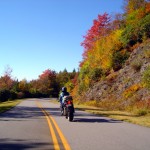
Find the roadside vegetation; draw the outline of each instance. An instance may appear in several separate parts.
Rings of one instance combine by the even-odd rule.
[[[114,119],[135,124],[150,128],[150,110],[148,113],[147,110],[138,110],[138,109],[131,112],[127,111],[111,110],[107,109],[103,109],[99,107],[92,106],[91,104],[87,103],[80,104],[75,102],[74,106],[76,110],[80,110],[84,111],[97,115],[104,117],[108,117]],[[49,101],[52,102],[56,104],[60,104],[59,103],[57,99],[54,99]]]
[[[12,100],[14,101],[10,100],[12,101],[0,102],[0,113],[4,112],[14,107],[15,106],[20,103],[20,100]]]
[[[143,126],[148,127],[150,127],[150,112],[148,113],[142,110],[138,110],[134,112],[121,111],[113,110],[115,111],[109,110],[105,110],[97,107],[93,107],[88,105],[75,105],[76,110],[77,109],[86,111],[91,113],[94,114],[102,116],[111,118],[127,122]]]

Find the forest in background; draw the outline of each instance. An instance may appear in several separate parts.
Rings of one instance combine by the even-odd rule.
[[[117,14],[113,17],[107,13],[102,14],[98,14],[97,18],[93,20],[93,24],[84,37],[83,36],[84,40],[80,43],[84,47],[83,58],[79,65],[79,69],[77,72],[75,69],[71,72],[69,72],[65,69],[57,73],[50,69],[44,70],[37,80],[33,80],[29,82],[25,80],[19,81],[11,77],[11,68],[6,69],[4,75],[0,77],[0,101],[5,101],[9,99],[23,98],[34,97],[58,97],[60,91],[63,86],[66,86],[76,102],[82,101],[83,95],[91,88],[97,83],[102,81],[113,72],[116,72],[122,68],[126,61],[135,49],[145,42],[150,38],[150,0],[124,0],[124,14]],[[150,89],[150,69],[147,69],[147,71],[144,75],[144,84],[145,88]],[[147,50],[146,55],[150,58],[150,50]],[[135,68],[139,66],[138,61],[135,65]]]

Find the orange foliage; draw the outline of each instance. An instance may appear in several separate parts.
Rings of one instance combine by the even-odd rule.
[[[131,14],[132,13],[138,9],[144,7],[145,5],[145,0],[125,0],[127,4],[125,7],[127,14]]]
[[[9,75],[5,74],[7,75],[4,75],[4,76],[0,78],[0,89],[4,89],[7,90],[5,89],[10,90],[12,87],[14,82]]]
[[[146,4],[146,13],[150,13],[150,2]]]
[[[124,97],[127,98],[131,97],[133,94],[141,88],[141,85],[139,84],[135,84],[131,86],[124,91],[123,94]]]
[[[150,99],[146,100],[141,100],[136,103],[136,106],[139,110],[141,108],[150,109]]]
[[[131,51],[132,51],[140,46],[140,43],[137,43],[131,47],[130,50]]]

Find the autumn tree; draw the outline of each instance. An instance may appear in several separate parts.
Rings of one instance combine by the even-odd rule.
[[[15,91],[12,90],[15,83],[15,82],[12,78],[11,76],[12,70],[9,66],[7,66],[4,72],[4,75],[0,77],[0,101],[6,101],[6,100],[15,98]]]
[[[44,96],[56,96],[58,92],[57,87],[56,76],[56,72],[49,69],[45,70],[40,76],[39,74],[39,81],[38,81],[40,85],[39,91],[44,94],[46,95]]]
[[[59,86],[59,90],[61,90],[62,87],[66,85],[65,84],[69,81],[70,81],[70,78],[71,74],[66,70],[68,69],[64,69],[64,70],[59,72],[58,74],[57,72],[57,81]]]
[[[18,94],[18,98],[27,98],[31,97],[31,95],[29,91],[30,85],[30,83],[25,79],[21,80],[18,84],[19,91]]]
[[[24,79],[20,81],[18,87],[19,85],[19,90],[23,92],[30,90],[29,89],[28,83],[26,79]]]
[[[149,30],[150,22],[150,2],[149,2],[145,0],[126,0],[125,11],[125,15],[124,13],[125,18],[125,22],[126,22],[124,30],[122,34],[122,42],[124,46],[132,46],[137,43],[142,41],[150,37],[150,28]]]
[[[40,92],[41,86],[40,82],[37,78],[37,80],[34,80],[30,81],[29,92],[31,93],[32,97],[41,97],[44,95]]]
[[[72,93],[72,91],[76,85],[77,81],[78,71],[77,73],[75,69],[73,69],[73,71],[68,73],[69,80],[63,85],[66,86],[68,91],[71,93]]]
[[[110,17],[107,13],[102,14],[104,15],[98,15],[97,19],[95,19],[93,20],[93,24],[91,28],[88,30],[86,35],[82,37],[84,38],[84,40],[81,44],[81,46],[85,47],[84,48],[83,59],[86,59],[88,56],[89,51],[93,48],[95,41],[96,41],[100,38],[107,35],[108,31],[109,31],[109,27]]]
[[[141,8],[145,7],[146,3],[146,1],[144,0],[124,0],[124,6],[125,14],[130,14],[139,9],[140,8]]]
[[[13,80],[11,76],[12,70],[10,67],[7,67],[5,71],[3,76],[1,76],[0,81],[0,89],[9,90],[13,87],[14,80]]]

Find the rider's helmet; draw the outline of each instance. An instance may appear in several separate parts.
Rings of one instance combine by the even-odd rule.
[[[66,87],[62,87],[62,92],[67,92],[67,88]]]

